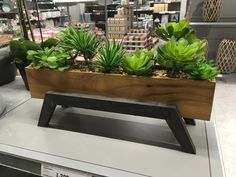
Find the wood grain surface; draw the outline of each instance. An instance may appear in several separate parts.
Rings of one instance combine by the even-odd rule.
[[[44,98],[45,93],[48,91],[54,91],[86,94],[106,96],[133,99],[141,101],[154,101],[166,103],[173,103],[177,105],[180,112],[183,117],[204,120],[210,120],[215,88],[215,82],[205,81],[198,81],[183,79],[160,78],[144,77],[97,73],[69,72],[62,72],[43,69],[44,70],[36,70],[31,68],[27,68],[26,71],[30,89],[31,95],[34,98]]]

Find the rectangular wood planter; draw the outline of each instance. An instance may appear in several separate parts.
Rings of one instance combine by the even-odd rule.
[[[154,101],[166,103],[173,103],[177,105],[180,112],[183,117],[204,120],[210,120],[215,88],[215,82],[180,79],[165,78],[143,77],[113,74],[112,74],[77,72],[74,71],[64,72],[55,71],[46,69],[36,70],[32,68],[26,68],[27,75],[31,96],[34,98],[44,98],[46,91],[53,91],[88,94],[121,98],[133,99],[141,101]]]

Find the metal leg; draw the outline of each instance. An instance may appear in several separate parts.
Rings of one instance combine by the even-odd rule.
[[[193,119],[188,118],[184,118],[185,124],[190,125],[196,126],[194,125],[196,125],[196,121]]]
[[[42,108],[38,124],[38,126],[45,127],[47,127],[49,124],[49,122],[54,112],[57,105],[54,102],[50,97],[51,96],[46,94]]]
[[[116,98],[112,98],[100,96],[87,95],[81,94],[76,94],[53,92],[48,92],[45,97],[39,120],[38,126],[47,127],[55,109],[57,105],[61,105],[64,108],[71,107],[75,107],[87,109],[91,109],[101,111],[105,111],[124,114],[141,116],[153,118],[166,120],[168,125],[178,142],[180,146],[177,146],[178,150],[180,148],[184,152],[189,153],[196,154],[196,150],[194,145],[189,134],[183,119],[178,110],[177,106],[168,104],[148,102],[140,102],[132,100]],[[90,129],[94,129],[92,126]],[[152,141],[156,141],[154,138]],[[143,142],[148,141],[144,140]]]
[[[166,119],[166,121],[169,127],[172,131],[174,135],[179,143],[181,147],[181,150],[184,152],[195,154],[196,154],[196,150],[186,127],[183,120],[180,115],[176,110],[173,110],[171,116]]]

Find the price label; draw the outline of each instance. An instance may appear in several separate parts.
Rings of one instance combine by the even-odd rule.
[[[41,176],[44,177],[91,177],[93,176],[85,173],[79,172],[72,170],[64,168],[63,168],[56,166],[46,164],[42,164],[41,169]]]

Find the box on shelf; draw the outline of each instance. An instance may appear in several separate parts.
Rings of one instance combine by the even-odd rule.
[[[145,49],[143,48],[149,49],[156,45],[157,41],[158,40],[154,40],[153,37],[151,37],[149,29],[131,29],[127,34],[122,41],[124,46],[127,50],[128,51],[133,51],[137,49]]]
[[[154,4],[154,12],[159,12],[168,11],[168,4]]]
[[[124,3],[124,5],[118,8],[117,9],[117,14],[113,16],[115,17],[109,18],[108,19],[108,38],[110,39],[114,39],[118,40],[119,39],[123,39],[124,37],[127,33],[132,27],[134,12],[133,14],[133,9],[134,8],[127,5],[126,7]]]

